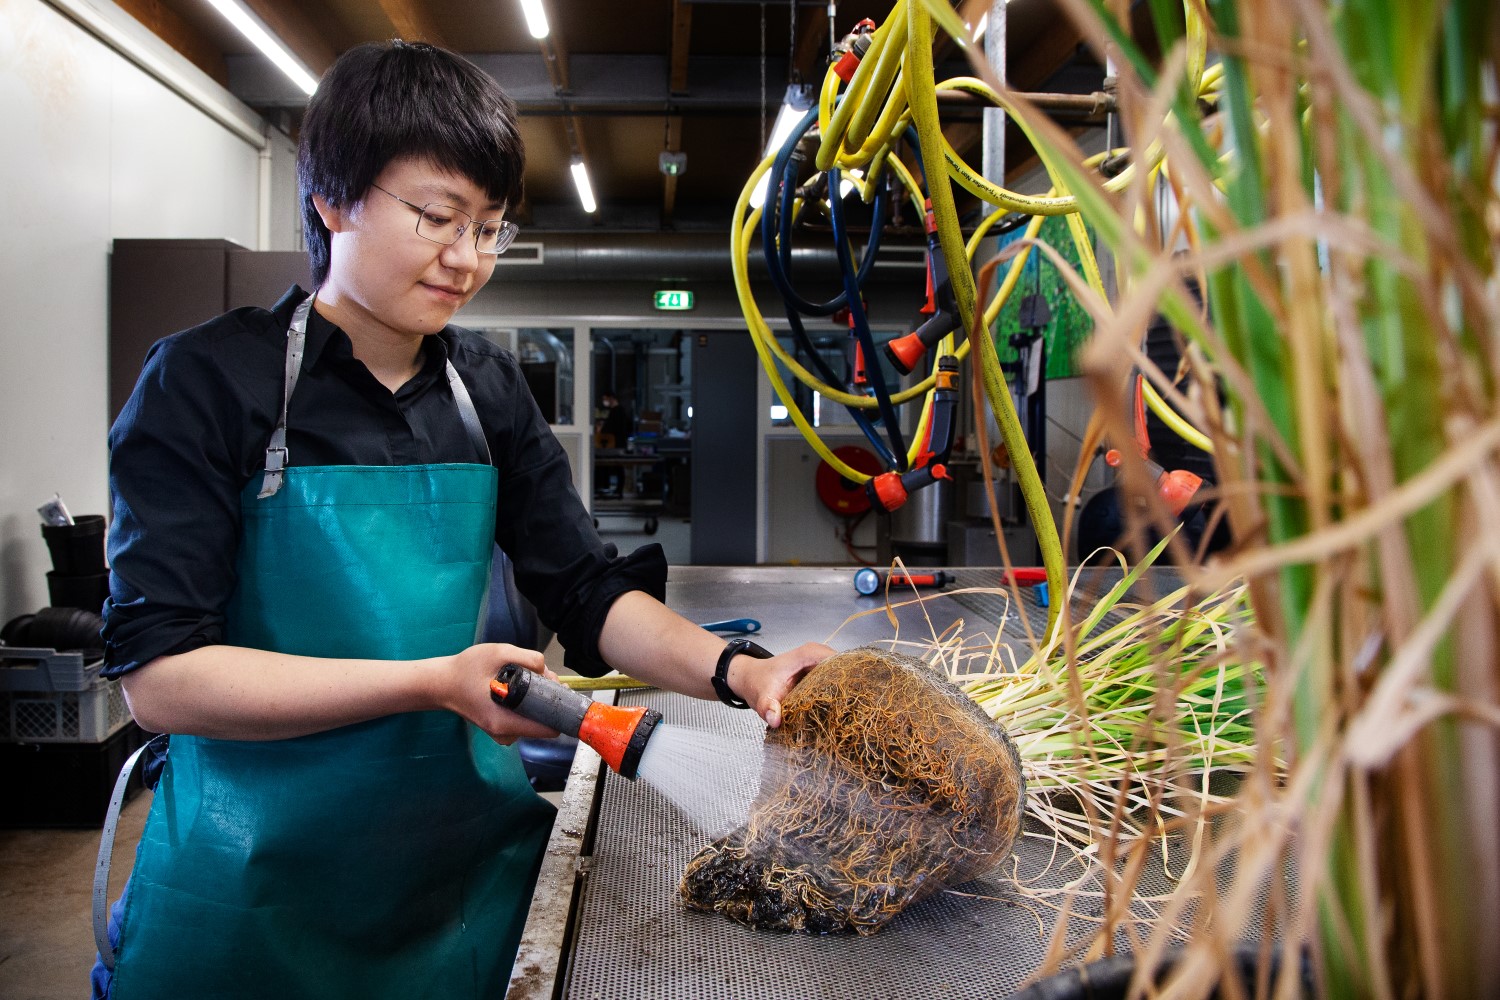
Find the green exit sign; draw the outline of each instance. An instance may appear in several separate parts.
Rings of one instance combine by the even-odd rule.
[[[694,305],[694,293],[686,290],[656,290],[654,294],[654,309],[668,311],[676,311],[691,310]]]

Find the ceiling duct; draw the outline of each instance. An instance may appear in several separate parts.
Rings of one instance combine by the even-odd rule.
[[[498,258],[493,280],[499,282],[645,281],[650,282],[693,281],[730,281],[732,269],[728,234],[705,233],[653,234],[615,233],[560,234],[546,233],[528,242],[542,244],[541,248],[510,264],[508,255]],[[795,281],[824,284],[841,280],[832,248],[794,248],[791,269]],[[875,269],[877,273],[906,274],[925,267],[922,245],[883,245]],[[753,280],[767,277],[758,244],[752,246],[749,264]]]

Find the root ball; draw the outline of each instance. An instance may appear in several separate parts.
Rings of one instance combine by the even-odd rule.
[[[766,762],[746,826],[703,849],[687,866],[680,890],[689,908],[719,913],[756,928],[815,933],[873,933],[910,903],[994,869],[1009,855],[1021,824],[1025,790],[1019,755],[1006,732],[942,675],[918,659],[864,646],[829,658],[808,674],[783,703],[783,726],[766,734]]]

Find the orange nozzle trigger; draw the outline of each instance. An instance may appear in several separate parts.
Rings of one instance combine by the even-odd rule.
[[[508,697],[508,686],[497,678],[490,680],[490,688],[493,694],[502,699]]]

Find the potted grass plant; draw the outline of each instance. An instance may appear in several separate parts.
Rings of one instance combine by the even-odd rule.
[[[1241,941],[1260,941],[1264,967],[1280,953],[1275,995],[1295,995],[1305,966],[1319,994],[1331,997],[1483,997],[1500,991],[1500,740],[1500,628],[1500,465],[1500,320],[1497,89],[1500,19],[1492,3],[1277,0],[1150,3],[1158,58],[1128,33],[1125,6],[1066,0],[1063,5],[1117,65],[1121,122],[1131,150],[1158,150],[1164,169],[1111,192],[1064,136],[1016,95],[1005,95],[1053,174],[1115,257],[1120,289],[1109,304],[1088,296],[1098,326],[1085,357],[1109,437],[1128,441],[1130,408],[1122,392],[1133,368],[1144,372],[1174,411],[1209,436],[1236,546],[1188,578],[1201,595],[1242,580],[1255,618],[1236,654],[1258,664],[1251,693],[1256,764],[1232,801],[1233,823],[1223,824],[1165,909],[1161,933],[1140,942],[1135,988],[1170,951],[1173,965],[1160,996],[1203,996],[1224,984]],[[1183,378],[1153,368],[1138,348],[1146,320],[1159,311],[1175,324],[1189,362]],[[1150,501],[1145,473],[1127,462],[1125,486]],[[1176,220],[1157,214],[1159,184],[1171,191]],[[1205,310],[1185,290],[1195,277],[1208,292]]]
[[[994,665],[970,692],[1015,733],[1034,788],[1052,784],[1079,805],[1041,817],[1104,871],[1105,917],[1079,944],[1064,906],[1044,972],[1130,944],[1136,996],[1297,995],[1446,998],[1500,996],[1500,628],[1500,277],[1500,11],[1488,0],[1148,0],[1149,39],[1132,35],[1136,5],[1120,0],[1058,0],[1114,71],[1122,148],[1086,159],[1068,135],[974,59],[974,78],[934,80],[933,25],[964,41],[967,32],[947,0],[897,0],[850,80],[826,79],[820,99],[816,169],[856,176],[865,199],[891,173],[915,193],[914,173],[892,152],[915,130],[923,179],[966,338],[943,349],[970,359],[976,404],[993,412],[1034,524],[1053,592],[1064,593],[1060,537],[1020,432],[988,330],[1028,254],[1043,253],[1059,265],[1096,326],[1082,359],[1098,406],[1082,447],[1081,471],[1103,441],[1121,448],[1120,486],[1138,535],[1163,534],[1188,586],[1102,630],[1098,611],[1074,622],[1067,601],[1055,601],[1025,663]],[[1200,565],[1171,536],[1172,516],[1143,457],[1132,449],[1133,385],[1166,424],[1214,455],[1216,499],[1232,530],[1232,546]],[[1023,196],[979,175],[943,141],[936,94],[943,89],[974,93],[1007,109],[1046,165],[1053,191]],[[785,396],[779,365],[844,406],[874,405],[813,379],[767,337],[741,262],[761,216],[748,199],[770,159],[746,182],[733,238],[737,287],[773,387]],[[1186,835],[1193,853],[1149,926],[1128,924],[1133,874],[1155,831]],[[998,290],[969,268],[984,232],[1008,211],[1034,216],[1023,237],[986,269]],[[1161,372],[1140,347],[1147,323],[1161,314],[1179,335],[1183,368]],[[999,209],[964,243],[951,189],[955,183]],[[1064,215],[1082,267],[1077,275],[1037,235],[1041,217]],[[1243,776],[1230,793],[1206,795],[1201,775],[1230,762]],[[1113,259],[1114,284],[1105,285],[1091,233]]]

